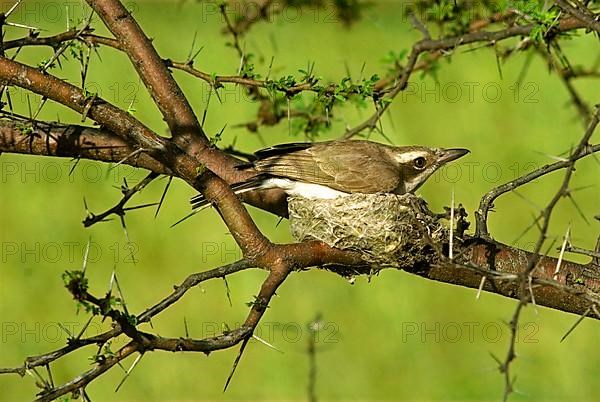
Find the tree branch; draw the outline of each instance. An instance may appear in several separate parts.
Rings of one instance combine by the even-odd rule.
[[[353,128],[346,131],[342,138],[348,139],[357,135],[366,129],[372,129],[376,127],[377,123],[391,104],[393,99],[406,88],[409,79],[411,75],[415,70],[419,56],[423,53],[427,53],[443,51],[452,51],[459,47],[470,44],[484,42],[495,43],[513,37],[529,35],[536,26],[535,24],[529,24],[527,25],[517,25],[496,31],[476,31],[455,37],[436,39],[425,38],[415,43],[412,48],[407,64],[402,70],[396,83],[390,90],[382,104],[371,117]],[[587,27],[587,23],[575,18],[566,18],[559,21],[556,27],[557,32],[564,32]]]
[[[201,142],[204,148],[208,146],[209,142],[202,129],[188,101],[153,46],[150,40],[144,33],[129,11],[117,0],[87,0],[88,3],[101,18],[106,26],[112,33],[119,43],[121,48],[128,56],[162,114],[171,131],[174,138],[182,136],[187,137],[189,141],[193,138]]]
[[[596,14],[590,12],[585,8],[581,9],[572,5],[566,0],[556,0],[556,4],[563,10],[574,17],[584,23],[586,27],[592,30],[596,31],[597,34],[600,34],[600,24],[599,20],[600,16]]]
[[[14,116],[0,118],[0,152],[61,157],[79,158],[114,163],[121,162],[131,166],[145,169],[160,174],[171,174],[171,170],[163,164],[145,153],[140,153],[132,158],[128,158],[136,149],[121,137],[106,129],[75,125],[64,125],[39,121],[31,121],[27,119],[18,119]]]

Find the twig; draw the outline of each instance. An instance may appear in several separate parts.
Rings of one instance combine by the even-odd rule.
[[[121,200],[116,205],[97,215],[92,213],[87,216],[83,221],[84,227],[88,227],[100,222],[105,221],[107,217],[114,214],[123,218],[127,210],[138,209],[141,207],[135,207],[127,208],[125,207],[127,203],[133,196],[141,191],[155,179],[160,175],[151,171],[145,178],[133,187],[129,188],[126,182],[121,189],[123,196]],[[144,206],[151,206],[157,204],[150,204]]]
[[[533,253],[529,257],[527,266],[519,275],[519,293],[520,299],[516,307],[510,322],[511,336],[506,357],[503,363],[500,367],[500,371],[504,374],[505,384],[503,399],[506,402],[509,396],[513,391],[513,386],[514,380],[510,375],[510,366],[516,356],[515,349],[518,323],[522,309],[527,305],[530,300],[530,296],[526,289],[530,281],[531,275],[537,264],[540,258],[539,254],[546,239],[551,217],[555,207],[561,199],[567,195],[569,186],[576,162],[580,159],[582,154],[589,148],[589,141],[595,130],[599,122],[600,114],[600,107],[598,107],[583,136],[577,146],[573,151],[570,156],[565,167],[566,171],[562,182],[555,194],[541,214],[542,218],[542,224],[539,237],[534,248]],[[560,259],[556,266],[560,268]],[[554,277],[558,274],[555,270]],[[568,234],[564,237],[568,238]]]

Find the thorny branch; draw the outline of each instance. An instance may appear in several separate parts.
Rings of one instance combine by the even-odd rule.
[[[349,139],[368,129],[372,130],[376,128],[379,121],[390,105],[392,100],[405,89],[411,75],[415,70],[415,66],[420,55],[424,53],[443,52],[450,54],[458,48],[470,44],[483,42],[493,44],[509,38],[529,35],[536,25],[530,24],[528,25],[520,25],[496,31],[479,31],[473,32],[456,37],[437,39],[433,39],[426,37],[413,45],[407,64],[402,70],[398,78],[393,87],[389,90],[384,102],[369,119],[349,130],[344,134],[343,138]],[[556,29],[560,32],[564,32],[579,28],[586,27],[585,23],[575,18],[561,20]]]
[[[488,224],[488,215],[493,206],[493,202],[502,195],[514,190],[535,180],[545,175],[561,169],[565,169],[572,165],[571,158],[574,158],[575,161],[596,153],[600,151],[600,144],[591,145],[586,143],[577,153],[572,155],[568,160],[559,161],[551,164],[545,165],[540,168],[525,174],[514,180],[494,188],[483,196],[480,203],[479,208],[476,212],[476,236],[489,239]],[[597,119],[598,114],[596,113],[593,118],[589,127],[594,126],[598,124]]]
[[[124,185],[122,201],[104,213],[86,218],[88,226],[113,214],[123,217],[128,209],[124,206],[132,196],[161,174],[180,178],[203,193],[214,205],[243,253],[244,259],[228,265],[188,276],[170,295],[138,315],[130,315],[124,306],[115,307],[112,293],[98,298],[89,293],[84,270],[69,272],[67,287],[75,299],[89,307],[93,317],[111,318],[113,329],[92,337],[72,336],[65,347],[42,355],[28,357],[20,367],[0,369],[0,374],[36,372],[42,388],[38,400],[51,401],[69,393],[86,394],[87,385],[131,355],[142,355],[153,350],[209,352],[242,344],[242,351],[265,312],[272,297],[291,272],[317,266],[344,275],[371,274],[375,268],[366,264],[358,253],[338,250],[318,241],[295,244],[275,244],[265,237],[227,184],[242,181],[247,177],[234,167],[239,161],[213,146],[169,69],[178,69],[205,81],[216,90],[225,84],[242,85],[250,91],[273,90],[288,98],[304,92],[333,96],[340,89],[337,84],[321,85],[310,71],[304,82],[291,81],[285,85],[243,74],[231,75],[208,74],[194,67],[192,58],[182,63],[161,58],[132,14],[118,0],[87,0],[115,38],[95,35],[90,25],[42,38],[36,30],[25,37],[0,43],[0,80],[3,86],[12,85],[26,89],[72,109],[99,124],[99,128],[46,122],[5,113],[0,120],[0,152],[90,159],[113,163],[123,163],[148,170],[148,177],[133,188]],[[513,389],[509,366],[516,356],[514,336],[521,311],[530,302],[597,319],[600,299],[600,275],[594,261],[586,266],[564,261],[557,273],[558,260],[540,255],[553,209],[562,198],[569,196],[569,183],[577,161],[600,150],[600,144],[592,145],[590,139],[598,123],[599,113],[597,108],[581,141],[567,160],[548,165],[492,190],[483,197],[476,215],[475,237],[465,236],[451,260],[447,254],[448,244],[432,245],[432,255],[426,255],[421,262],[401,268],[429,279],[489,291],[519,300],[510,324],[513,335],[505,361],[498,364],[505,377],[505,400]],[[52,75],[14,60],[21,49],[30,46],[49,46],[56,50],[53,58],[57,60],[73,40],[92,48],[102,45],[112,47],[127,55],[169,128],[172,138],[159,136],[127,112]],[[178,302],[190,289],[205,281],[227,276],[254,267],[265,269],[268,273],[242,326],[215,337],[202,339],[166,338],[141,330],[140,326]],[[372,98],[376,106],[376,112],[364,122],[345,132],[344,138],[352,138],[367,129],[375,129],[394,98],[405,89],[414,71],[428,69],[438,59],[452,54],[458,48],[477,43],[492,47],[505,39],[527,37],[540,27],[535,23],[514,23],[519,12],[510,11],[470,22],[466,33],[436,38],[423,22],[413,17],[413,22],[424,38],[414,44],[405,65],[398,63],[390,75],[373,82]],[[528,253],[492,241],[487,224],[489,211],[499,196],[559,169],[565,169],[565,177],[559,190],[539,216],[541,234],[533,253]],[[543,38],[549,46],[545,54],[553,62],[583,118],[587,107],[569,83],[572,78],[586,75],[557,63],[548,49],[558,50],[554,37],[583,28],[599,32],[598,16],[578,2],[556,1],[562,12],[545,31]],[[51,375],[50,365],[74,351],[93,345],[99,349],[94,368],[60,385],[44,379],[34,370],[44,366]],[[256,15],[233,22],[227,19],[227,29],[234,37],[234,46],[245,63],[246,55],[238,39],[273,6],[270,1],[263,1]],[[284,216],[286,212],[285,197],[280,193],[248,194],[243,200]],[[129,342],[115,353],[106,353],[102,348],[119,335],[127,337]],[[507,24],[499,30],[482,30],[494,24]],[[16,48],[13,58],[7,58],[5,51]],[[0,25],[7,25],[6,14],[0,21]],[[587,255],[597,258],[597,250]],[[597,71],[589,71],[590,76],[598,75]]]
[[[406,89],[408,81],[414,72],[428,69],[438,58],[451,56],[457,48],[472,44],[480,43],[495,44],[510,38],[528,36],[536,27],[535,23],[526,25],[518,25],[496,31],[486,31],[476,30],[457,37],[434,39],[428,36],[414,44],[405,66],[398,65],[396,73],[389,77],[380,78],[373,86],[376,111],[372,116],[357,126],[347,130],[343,137],[347,139],[356,136],[366,129],[373,130],[396,96]],[[241,85],[247,88],[264,89],[268,88],[282,93],[289,98],[306,91],[331,96],[340,88],[336,83],[323,86],[317,81],[309,77],[303,82],[294,82],[290,85],[281,85],[271,79],[257,79],[251,76],[210,74],[194,67],[193,59],[181,62],[165,59],[165,66],[183,71],[206,82],[217,90],[225,84]],[[74,29],[68,32],[48,37],[29,37],[6,42],[2,49],[7,49],[42,45],[55,47],[66,41],[76,38],[91,45],[104,45],[127,52],[121,41],[92,34],[91,29],[80,32]],[[560,20],[554,28],[556,34],[587,27],[586,22],[572,17]],[[573,95],[572,79],[583,75],[568,71],[559,70],[568,88]],[[421,54],[430,54],[429,59],[418,61]],[[574,98],[579,109],[585,108],[584,104],[579,100]],[[413,16],[416,27],[423,24]],[[243,50],[239,48],[237,52],[241,52],[244,60]]]
[[[576,163],[589,148],[589,142],[597,127],[600,121],[600,107],[597,107],[595,112],[581,140],[569,157],[564,163],[565,172],[563,180],[560,187],[536,220],[541,221],[540,230],[540,234],[533,251],[528,260],[526,268],[520,273],[518,278],[519,284],[519,295],[520,299],[515,310],[509,326],[511,331],[511,338],[506,358],[500,365],[500,369],[505,377],[505,388],[503,400],[507,401],[509,396],[513,391],[513,387],[514,379],[511,377],[510,366],[516,357],[515,351],[519,318],[523,309],[532,299],[533,295],[529,290],[528,285],[530,285],[532,272],[536,269],[540,258],[540,252],[547,239],[547,235],[551,217],[555,207],[562,198],[569,196],[569,187],[572,176],[574,172]],[[590,309],[598,302],[590,304],[589,309]],[[489,208],[486,204],[484,208]]]
[[[105,221],[108,216],[115,214],[123,219],[126,212],[134,209],[138,209],[147,206],[151,206],[156,204],[151,204],[133,207],[126,207],[127,202],[136,194],[140,192],[151,182],[159,176],[159,175],[151,171],[146,177],[132,188],[128,187],[126,180],[120,189],[123,195],[122,199],[114,206],[107,210],[99,214],[95,214],[91,213],[84,219],[83,223],[84,227],[88,227],[100,222]]]

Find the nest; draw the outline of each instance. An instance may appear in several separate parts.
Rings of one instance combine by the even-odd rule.
[[[292,235],[297,241],[320,240],[335,248],[359,252],[364,260],[373,266],[384,266],[402,268],[413,267],[424,260],[424,256],[432,254],[432,243],[440,244],[447,238],[447,231],[436,216],[430,212],[424,200],[411,194],[400,195],[384,194],[353,194],[333,199],[311,199],[295,196],[288,199],[289,217]]]

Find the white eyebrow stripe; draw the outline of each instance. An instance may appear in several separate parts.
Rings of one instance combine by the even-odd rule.
[[[426,157],[428,153],[425,151],[420,150],[418,151],[413,151],[396,155],[395,158],[398,163],[406,163],[411,161],[419,157]]]

